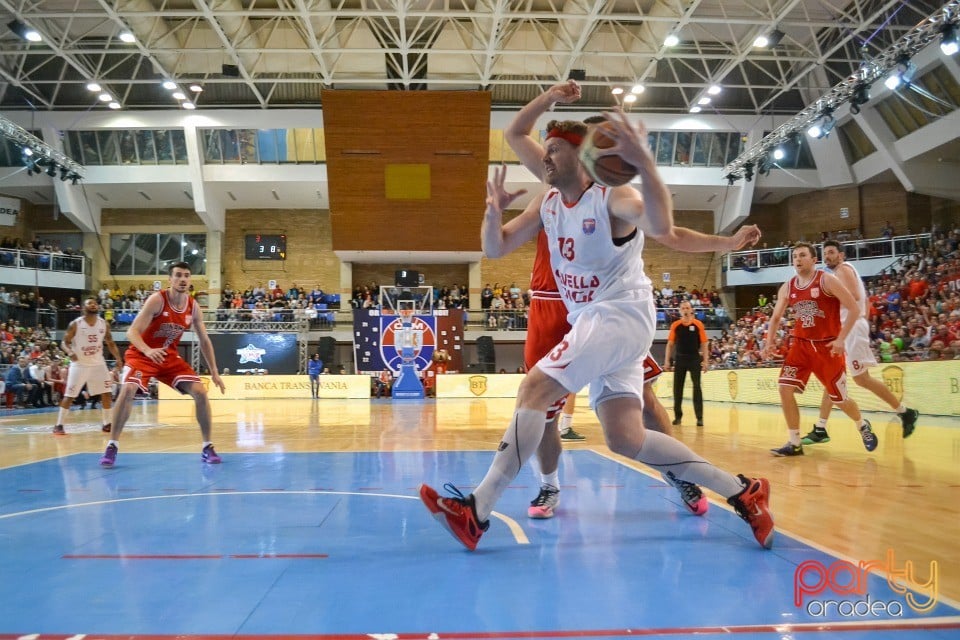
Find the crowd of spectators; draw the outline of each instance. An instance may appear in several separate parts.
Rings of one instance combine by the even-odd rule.
[[[61,248],[60,243],[46,241],[36,237],[29,243],[24,244],[20,238],[5,236],[0,241],[0,266],[73,272],[78,273],[83,272],[83,261],[85,257],[82,251],[67,247]]]
[[[879,363],[960,359],[960,231],[960,227],[947,231],[933,229],[929,243],[915,247],[913,251],[876,276],[863,279],[868,296],[867,309],[871,343]],[[783,324],[776,340],[774,361],[762,362],[760,355],[766,333],[768,317],[776,301],[761,297],[760,303],[749,312],[741,315],[732,327],[710,342],[711,368],[728,368],[762,366],[778,366],[788,346],[790,323]],[[891,226],[887,233],[894,234]]]
[[[217,320],[221,322],[260,323],[273,321],[278,322],[290,322],[304,317],[313,325],[323,324],[332,326],[335,322],[335,316],[331,309],[338,309],[340,305],[340,294],[326,294],[318,283],[311,290],[294,283],[285,291],[277,282],[272,289],[259,281],[256,285],[248,285],[244,290],[236,289],[229,283],[225,284],[217,309]]]
[[[66,367],[70,362],[56,342],[52,340],[48,330],[41,326],[25,326],[15,319],[0,321],[0,368],[3,372],[4,394],[11,393],[11,400],[21,406],[43,407],[54,404],[58,395],[62,393],[66,378]],[[5,397],[0,404],[5,404]]]

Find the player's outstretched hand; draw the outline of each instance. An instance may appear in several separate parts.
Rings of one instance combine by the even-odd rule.
[[[487,182],[487,194],[486,203],[488,212],[500,214],[513,202],[519,197],[527,193],[527,189],[521,189],[515,192],[508,192],[505,187],[505,181],[507,169],[504,164],[499,167],[495,168],[493,179]]]
[[[733,236],[735,243],[734,251],[749,247],[755,246],[759,241],[762,235],[758,225],[745,225],[740,228]]]
[[[214,372],[211,376],[211,380],[220,390],[222,395],[225,393],[225,385],[223,381],[218,373]]]
[[[621,108],[617,107],[612,110],[603,114],[607,121],[613,126],[603,132],[615,141],[613,146],[597,150],[597,156],[618,155],[625,161],[638,169],[655,166],[655,159],[649,145],[649,138],[647,130],[643,122],[638,120],[635,124],[630,122]]]
[[[547,91],[552,101],[557,103],[568,104],[578,101],[581,96],[581,87],[576,81],[571,79],[553,86]]]

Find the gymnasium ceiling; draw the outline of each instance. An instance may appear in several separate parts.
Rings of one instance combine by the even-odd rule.
[[[159,81],[171,77],[200,108],[278,108],[320,105],[321,89],[490,90],[495,110],[518,108],[551,84],[582,72],[585,95],[578,108],[602,108],[615,104],[611,89],[641,83],[646,87],[631,110],[665,113],[685,113],[714,82],[724,87],[705,111],[726,114],[795,114],[941,6],[939,2],[888,0],[684,0],[659,2],[647,0],[0,0],[0,110],[67,110],[106,109],[85,86],[95,80],[127,109],[177,108],[177,102]],[[39,31],[43,42],[26,42],[5,26],[15,19]],[[777,29],[784,35],[775,48],[754,48],[754,37]],[[664,38],[674,32],[680,44],[666,48]],[[127,44],[118,37],[126,30],[136,41]],[[203,88],[198,95],[188,91],[193,83]]]

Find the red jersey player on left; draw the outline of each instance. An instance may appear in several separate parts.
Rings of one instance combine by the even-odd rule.
[[[177,347],[184,332],[192,331],[196,334],[202,354],[211,373],[211,381],[224,393],[225,385],[219,375],[213,348],[202,319],[200,307],[190,295],[191,268],[186,262],[177,262],[169,267],[169,288],[154,293],[147,299],[126,334],[131,345],[125,353],[125,364],[120,379],[120,388],[115,404],[111,438],[100,461],[102,466],[114,466],[118,451],[118,441],[129,415],[132,402],[138,389],[148,391],[148,381],[152,378],[194,398],[196,414],[203,438],[201,458],[205,463],[216,464],[222,462],[211,441],[211,411],[206,387],[191,366],[180,357]]]

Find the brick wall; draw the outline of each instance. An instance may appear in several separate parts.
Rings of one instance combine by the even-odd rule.
[[[273,279],[285,290],[295,283],[302,288],[311,289],[318,284],[325,292],[338,292],[340,280],[340,260],[332,253],[330,218],[328,210],[272,210],[227,210],[226,215],[226,231],[223,238],[222,282],[240,290]],[[287,234],[287,261],[262,261],[246,260],[244,253],[244,235],[257,233]]]

